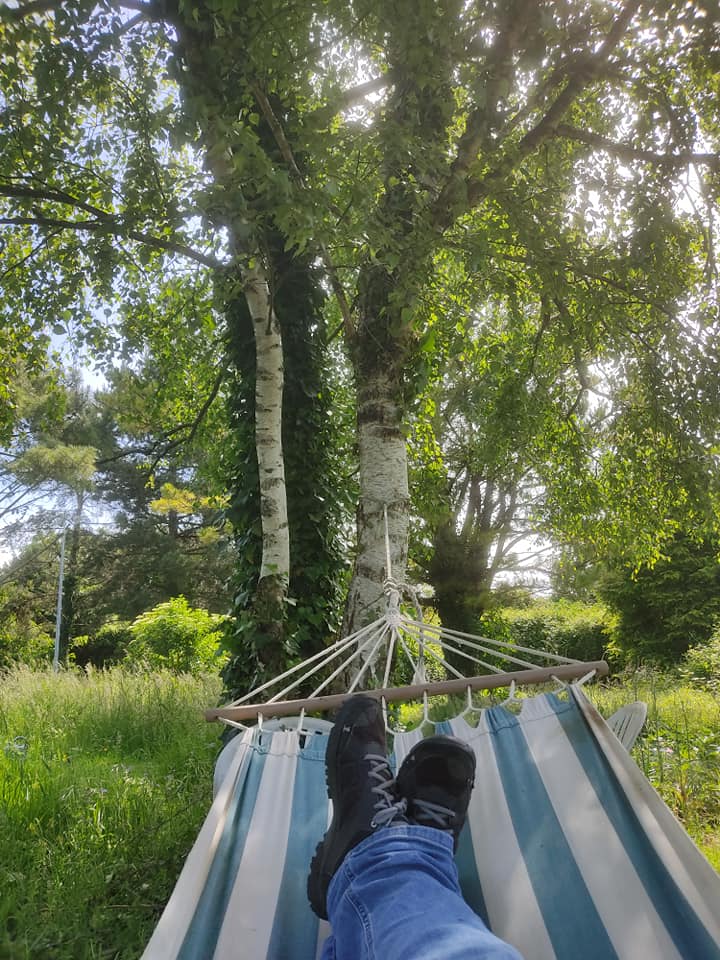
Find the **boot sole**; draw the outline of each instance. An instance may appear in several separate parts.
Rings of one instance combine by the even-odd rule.
[[[322,894],[322,883],[321,879],[322,873],[322,863],[324,851],[324,839],[318,843],[310,865],[310,871],[307,884],[307,894],[311,907],[316,915],[321,919],[327,920],[326,898]]]
[[[332,838],[335,828],[335,813],[333,810],[333,818],[322,840],[318,843],[310,865],[307,887],[307,895],[313,910],[321,919],[328,920],[326,898],[326,893],[331,877],[327,877],[327,882],[325,882],[324,860],[326,841]],[[342,726],[336,723],[330,733],[327,746],[326,753],[336,749],[336,745],[342,733]],[[325,780],[327,796],[334,804],[335,778],[326,764]]]
[[[332,876],[325,868],[325,853],[327,848],[332,845],[337,829],[335,807],[336,780],[334,763],[330,768],[326,765],[326,773],[325,777],[327,794],[328,798],[333,800],[333,816],[324,837],[318,844],[311,862],[307,885],[307,894],[313,911],[322,919],[327,920],[327,890]],[[342,705],[329,736],[326,753],[332,754],[337,752],[337,746],[342,734],[343,722],[342,711],[345,704]]]

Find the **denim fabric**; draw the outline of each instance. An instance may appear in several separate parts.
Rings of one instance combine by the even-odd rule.
[[[325,944],[321,960],[480,960],[523,960],[517,951],[494,936],[463,900],[459,888],[451,834],[432,828],[412,825],[397,825],[378,830],[350,851],[330,883],[327,901],[332,933]]]

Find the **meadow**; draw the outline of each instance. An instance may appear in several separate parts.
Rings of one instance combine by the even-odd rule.
[[[3,674],[0,693],[0,960],[134,960],[141,954],[210,804],[212,773],[220,729],[203,721],[201,709],[216,702],[221,689],[217,677],[178,676],[168,672],[135,673],[119,668],[102,672],[64,672],[59,675],[22,668]],[[634,750],[634,757],[716,868],[720,869],[720,696],[709,687],[696,687],[659,674],[639,673],[628,679],[586,689],[606,716],[631,699],[645,699],[650,706],[646,731]]]
[[[217,701],[221,687],[218,677],[198,678],[167,673],[135,674],[120,669],[92,674],[36,672],[20,669],[3,676],[0,699],[0,956],[4,960],[127,960],[140,956],[209,806],[213,765],[218,747],[218,727],[205,723],[200,710]]]

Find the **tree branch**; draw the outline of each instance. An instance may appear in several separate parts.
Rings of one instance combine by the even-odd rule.
[[[485,68],[486,80],[484,95],[484,106],[472,109],[467,120],[465,130],[459,140],[456,155],[450,167],[450,173],[434,203],[431,218],[437,229],[445,230],[453,218],[459,184],[467,179],[471,167],[476,161],[481,148],[488,137],[492,121],[497,115],[497,103],[502,85],[512,68],[513,58],[524,28],[525,19],[524,12],[522,8],[506,10],[506,23],[488,57]],[[533,0],[527,0],[526,6],[530,6]]]
[[[137,11],[145,17],[149,19],[156,19],[159,12],[157,3],[151,2],[143,2],[143,0],[119,0],[119,6],[123,8]]]
[[[470,114],[465,131],[459,141],[457,154],[451,166],[451,174],[455,177],[464,177],[477,158],[481,147],[488,134],[490,122],[497,116],[497,102],[499,98],[499,91],[512,68],[513,57],[525,27],[525,12],[522,8],[507,10],[507,22],[490,53],[486,66],[485,105],[481,108],[476,107]],[[534,0],[527,0],[525,7],[534,7]]]
[[[720,154],[708,153],[696,153],[689,151],[681,151],[677,153],[661,154],[617,142],[599,134],[579,129],[567,124],[559,124],[555,131],[555,136],[573,140],[601,149],[628,163],[639,160],[660,165],[679,167],[694,163],[710,166],[714,171],[720,169]]]
[[[0,586],[5,586],[6,584],[14,582],[26,567],[35,561],[51,551],[57,553],[58,549],[58,542],[52,542],[25,556],[17,561],[11,561],[6,570],[0,576]],[[7,609],[10,604],[6,604],[3,611]]]
[[[25,3],[15,8],[10,8],[6,7],[0,11],[0,20],[7,20],[19,22],[31,15],[44,13],[54,9],[60,5],[60,0],[30,0],[30,2]]]
[[[633,302],[646,304],[658,310],[669,318],[674,319],[675,313],[663,304],[642,295],[638,290],[608,276],[593,273],[585,267],[568,261],[566,268],[576,276],[588,281],[596,281],[619,291],[632,298]]]
[[[47,235],[43,236],[42,240],[35,244],[27,254],[20,259],[11,264],[0,273],[0,281],[14,271],[33,259],[34,256],[56,236],[62,232],[59,230],[49,231]]]
[[[13,183],[0,183],[0,195],[12,198],[37,200],[51,202],[56,202],[68,205],[94,215],[99,219],[112,220],[114,215],[71,195],[64,191],[55,188],[45,189],[40,189]]]
[[[608,35],[596,54],[583,61],[577,70],[568,77],[568,82],[539,123],[522,138],[519,145],[519,156],[524,157],[555,131],[561,119],[578,96],[588,84],[599,77],[607,66],[608,58],[620,41],[632,18],[640,5],[640,0],[628,0],[624,8],[616,19]]]
[[[640,0],[627,0],[626,4],[614,22],[607,36],[596,53],[577,61],[575,70],[568,73],[566,84],[538,123],[522,137],[517,145],[505,155],[503,159],[482,178],[468,183],[468,208],[475,206],[480,199],[489,193],[491,185],[504,177],[543,142],[554,135],[563,117],[580,94],[590,83],[598,79],[608,67],[608,58],[620,41],[631,20],[640,5]]]
[[[219,392],[226,375],[225,368],[219,370],[210,392],[192,421],[179,424],[167,431],[156,441],[148,446],[127,448],[116,454],[95,461],[97,467],[101,467],[135,454],[141,454],[145,456],[154,456],[147,471],[152,474],[160,460],[184,444],[192,441]],[[182,431],[188,431],[182,436],[169,439]]]
[[[304,180],[295,160],[292,150],[281,125],[273,110],[268,98],[258,83],[251,83],[251,89],[261,109],[283,158],[287,165],[293,178],[300,186],[304,186]]]
[[[0,218],[0,225],[25,225],[92,232],[106,232],[120,238],[131,239],[155,248],[178,254],[210,268],[215,269],[222,266],[222,262],[211,256],[204,254],[176,241],[168,240],[122,226],[122,221],[112,215],[102,211],[98,211],[101,216],[93,220],[70,220],[44,216],[41,212],[32,217],[20,216]],[[7,193],[5,186],[0,185],[0,195],[14,195]]]
[[[339,112],[349,108],[359,101],[374,93],[378,92],[393,83],[392,70],[378,77],[362,83],[343,92],[338,100],[331,105]]]

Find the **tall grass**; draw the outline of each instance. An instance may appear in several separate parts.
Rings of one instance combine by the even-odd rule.
[[[90,674],[36,672],[21,668],[3,676],[0,697],[0,954],[1,960],[91,960],[139,957],[208,808],[218,731],[204,722],[200,710],[216,701],[220,685],[215,678],[178,677],[168,673],[133,674],[120,670]]]
[[[638,671],[623,682],[617,681],[603,685],[590,685],[585,689],[603,714],[608,716],[621,706],[633,700],[644,700],[648,706],[648,717],[643,734],[632,750],[634,759],[716,869],[720,872],[720,696],[716,687],[709,685],[694,686],[655,671]]]

